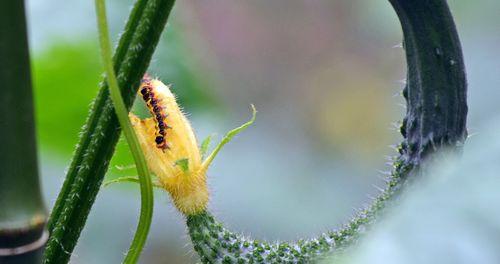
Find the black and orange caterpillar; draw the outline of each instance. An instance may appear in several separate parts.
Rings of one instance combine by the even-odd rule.
[[[156,126],[155,141],[157,148],[158,148],[164,151],[171,148],[166,141],[166,129],[172,128],[166,124],[166,120],[167,114],[165,110],[160,104],[160,99],[155,96],[155,88],[149,75],[145,75],[141,82],[140,94],[141,92],[142,97],[156,122]]]

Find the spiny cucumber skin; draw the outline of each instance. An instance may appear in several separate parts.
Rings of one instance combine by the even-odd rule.
[[[467,136],[466,125],[467,108],[466,95],[467,86],[462,52],[459,40],[451,14],[445,0],[389,0],[399,17],[404,35],[408,69],[408,82],[403,91],[403,96],[407,102],[407,111],[400,130],[404,138],[398,149],[400,156],[395,159],[393,173],[388,177],[387,186],[368,208],[362,210],[341,229],[323,234],[315,239],[293,243],[281,243],[269,244],[248,239],[240,235],[229,232],[206,211],[187,217],[187,223],[192,242],[203,263],[307,263],[314,262],[333,252],[341,252],[356,241],[376,220],[389,204],[394,202],[405,185],[423,171],[424,166],[437,150],[448,148],[459,151]]]
[[[385,206],[391,197],[398,193],[407,178],[412,166],[397,161],[395,164],[394,173],[389,177],[389,181],[385,190],[368,208],[359,212],[357,216],[342,228],[338,230],[324,233],[315,238],[307,240],[301,240],[291,243],[286,242],[274,243],[261,242],[257,240],[253,240],[227,230],[207,211],[193,215],[187,216],[187,224],[192,242],[195,250],[199,255],[203,263],[285,263],[309,263],[318,261],[334,252],[338,253],[343,251],[346,247],[354,242],[365,232]]]
[[[212,215],[205,211],[195,215],[188,216],[188,221],[189,232],[193,242],[195,250],[198,252],[203,263],[222,263],[226,264],[231,263],[306,263],[318,256],[330,251],[335,244],[334,234],[324,234],[316,239],[301,241],[293,244],[283,243],[279,243],[271,244],[249,239],[237,234],[228,231],[219,223],[215,221]]]

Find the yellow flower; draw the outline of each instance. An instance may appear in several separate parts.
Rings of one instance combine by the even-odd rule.
[[[161,186],[168,191],[173,200],[175,206],[183,213],[187,215],[194,214],[206,209],[209,198],[206,180],[206,174],[208,167],[219,151],[232,137],[246,128],[255,120],[255,108],[252,120],[238,128],[229,132],[221,142],[206,159],[202,162],[202,154],[190,123],[182,112],[169,88],[160,81],[147,78],[142,83],[139,90],[148,89],[148,96],[144,97],[154,117],[142,120],[131,113],[129,116],[150,169],[157,177]],[[155,140],[159,136],[163,135],[168,147],[161,148]],[[160,126],[158,122],[163,122],[165,126]],[[165,127],[163,132],[159,132],[161,127]]]

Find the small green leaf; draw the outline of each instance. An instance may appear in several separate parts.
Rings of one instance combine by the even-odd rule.
[[[206,168],[209,166],[218,153],[222,148],[225,145],[231,141],[234,137],[235,136],[243,131],[253,124],[256,118],[256,114],[257,112],[254,105],[253,104],[251,105],[252,111],[252,117],[249,121],[238,127],[230,131],[225,135],[221,141],[212,152],[204,161],[202,166]]]
[[[208,136],[202,141],[200,148],[201,154],[203,159],[205,156],[211,143],[212,137],[213,139],[213,134]]]
[[[183,172],[187,172],[189,168],[189,160],[186,158],[181,159],[177,160],[174,164],[176,165],[174,166],[180,166]]]
[[[136,168],[136,165],[134,164],[130,164],[132,165],[115,165],[115,167],[116,169],[121,171],[125,170],[134,169]]]
[[[111,184],[123,182],[130,182],[139,183],[139,178],[136,176],[123,176],[118,178],[106,181],[103,183],[103,187],[106,187],[110,185]]]
[[[138,176],[125,176],[110,180],[109,180],[103,183],[103,187],[107,187],[112,184],[116,183],[129,182],[136,183],[140,183],[139,180]],[[153,182],[153,187],[160,188],[162,188],[162,186],[158,183]]]

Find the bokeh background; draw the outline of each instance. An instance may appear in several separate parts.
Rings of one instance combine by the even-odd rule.
[[[397,18],[388,1],[358,0],[265,0],[243,1],[216,0],[192,1],[177,1],[149,70],[150,74],[172,84],[200,139],[214,133],[219,136],[250,118],[250,104],[254,103],[259,112],[256,123],[227,146],[217,158],[209,173],[209,181],[212,192],[211,209],[231,228],[259,239],[288,240],[311,236],[340,225],[378,193],[375,186],[383,186],[382,172],[390,169],[386,164],[388,158],[396,153],[391,147],[401,140],[396,128],[404,113],[404,102],[400,95],[406,69],[401,43],[402,35]],[[102,70],[99,55],[93,1],[28,0],[28,17],[35,89],[37,127],[40,163],[45,197],[50,208],[55,200],[91,102],[97,92]],[[449,0],[462,42],[468,74],[470,112],[468,122],[471,134],[481,134],[480,127],[491,123],[497,114],[500,95],[500,23],[498,19],[500,2],[492,0],[477,1]],[[71,261],[75,263],[119,263],[132,238],[139,212],[139,190],[135,184],[124,183],[109,186],[101,190]],[[190,246],[182,216],[174,209],[165,193],[157,190],[154,218],[149,241],[141,259],[142,263],[195,263],[197,259]],[[132,0],[107,0],[112,37],[116,41],[131,7]],[[135,170],[126,167],[133,163],[125,142],[121,140],[106,179],[135,174]],[[144,111],[139,104],[134,111]]]

